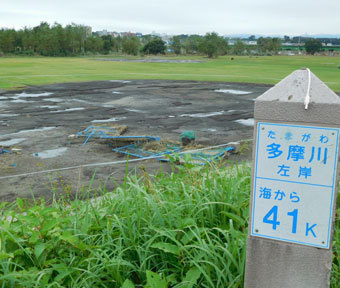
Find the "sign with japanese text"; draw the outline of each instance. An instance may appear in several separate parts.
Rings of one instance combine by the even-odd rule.
[[[257,140],[254,176],[254,186],[251,235],[261,237],[322,248],[329,248],[331,232],[333,207],[336,184],[339,138],[339,129],[313,126],[305,126],[259,122],[257,128]]]

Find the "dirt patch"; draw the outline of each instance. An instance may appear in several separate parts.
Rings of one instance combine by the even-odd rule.
[[[197,144],[204,146],[216,145],[239,140],[252,138],[253,128],[250,121],[253,117],[254,99],[267,90],[267,85],[261,85],[184,81],[132,80],[115,80],[80,83],[62,83],[28,88],[23,91],[8,91],[1,94],[0,102],[0,145],[14,145],[23,150],[21,155],[16,154],[0,155],[0,176],[7,176],[72,166],[84,165],[90,163],[114,162],[126,159],[124,155],[112,152],[112,147],[106,143],[90,141],[83,147],[83,141],[71,142],[69,136],[78,132],[91,125],[104,125],[117,124],[128,127],[124,135],[159,136],[163,139],[178,142],[180,133],[184,131],[193,130],[196,134]],[[37,175],[28,174],[19,178],[1,179],[0,200],[12,200],[19,196],[44,196],[49,199],[55,193],[82,193],[87,190],[82,186],[90,185],[92,177],[96,172],[93,186],[105,186],[109,191],[124,178],[126,163],[101,167],[86,167]],[[165,164],[150,160],[146,162],[129,164],[129,169],[140,168],[155,173],[161,168],[165,171],[170,168]],[[233,91],[247,91],[247,94],[232,94]],[[222,89],[229,90],[228,93],[215,92]],[[45,158],[39,157],[39,153],[49,157]]]

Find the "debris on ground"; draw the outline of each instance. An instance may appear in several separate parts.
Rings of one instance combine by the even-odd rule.
[[[149,157],[156,158],[161,161],[168,162],[170,158],[165,156],[171,155],[175,161],[180,164],[187,163],[203,165],[214,160],[218,160],[229,157],[230,153],[237,153],[237,148],[233,145],[227,145],[224,147],[210,148],[195,142],[196,138],[195,131],[185,131],[180,134],[179,141],[161,140],[159,136],[121,135],[127,131],[127,126],[124,126],[116,124],[97,124],[86,127],[76,134],[69,136],[69,141],[76,138],[85,139],[82,145],[85,145],[91,138],[102,141],[103,140],[112,147],[112,151],[126,155],[139,158],[145,158]]]
[[[200,165],[204,165],[212,161],[217,160],[219,160],[230,157],[230,154],[234,153],[235,149],[233,146],[228,146],[223,148],[209,149],[197,149],[202,151],[200,151],[195,152],[195,151],[188,153],[184,152],[179,155],[179,163],[182,164],[187,163]]]
[[[0,148],[0,154],[10,153],[10,151],[1,147]]]
[[[194,131],[186,131],[180,134],[180,140],[183,146],[186,146],[195,141],[196,138],[195,133]]]
[[[117,148],[128,145],[133,144],[147,143],[155,141],[159,142],[160,141],[160,137],[158,136],[151,136],[141,135],[143,136],[135,135],[128,135],[124,136],[118,136],[110,138],[107,142],[111,147]]]
[[[16,166],[16,163],[14,163],[15,159],[16,159],[14,153],[11,152],[10,148],[5,147],[1,146],[0,149],[0,159],[1,157],[0,166],[0,174],[9,173],[11,173]]]
[[[13,153],[21,155],[22,153],[22,149],[20,148],[11,147],[10,149],[11,153]]]
[[[127,145],[122,147],[114,148],[113,151],[127,155],[139,158],[152,157],[156,158],[161,161],[166,162],[170,161],[167,155],[173,156],[175,160],[180,164],[188,163],[195,164],[203,165],[210,162],[214,160],[220,160],[229,157],[231,153],[235,153],[237,151],[235,146],[231,145],[226,145],[226,147],[215,148],[209,149],[210,148],[199,144],[193,143],[187,146],[181,146],[180,144],[173,141],[152,141],[144,143],[136,143]]]
[[[87,127],[83,130],[74,135],[69,135],[69,140],[72,140],[79,137],[82,138],[86,138],[84,144],[83,142],[84,147],[88,141],[92,138],[97,139],[110,139],[115,138],[123,134],[127,131],[128,127],[116,124],[95,124]]]
[[[23,149],[15,147],[7,146],[0,146],[0,155],[3,154],[8,153],[12,153],[19,154],[20,155],[22,150]]]
[[[206,148],[207,146],[194,142],[190,143],[189,145],[183,146],[182,147],[181,151],[185,151],[196,150]]]
[[[175,152],[179,152],[181,148],[180,145],[173,142],[163,142],[159,139],[155,140],[150,139],[150,141],[146,142],[140,142],[131,144],[113,149],[112,151],[140,158],[150,157],[153,156],[157,158],[159,156],[163,156],[167,154],[172,154]]]
[[[178,151],[182,148],[180,146],[178,142],[167,140],[169,141],[153,141],[147,142],[142,144],[142,148],[145,150],[156,153],[160,153],[160,152],[169,150]]]

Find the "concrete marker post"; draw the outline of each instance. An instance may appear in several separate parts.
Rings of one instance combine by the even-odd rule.
[[[250,202],[250,212],[245,279],[245,288],[325,288],[330,286],[330,273],[332,265],[332,245],[337,194],[338,194],[340,114],[340,98],[312,73],[306,70],[297,70],[255,100],[255,117],[252,180],[252,188]],[[305,110],[305,97],[310,93],[310,102]]]

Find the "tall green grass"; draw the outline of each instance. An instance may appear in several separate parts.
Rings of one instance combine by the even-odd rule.
[[[49,205],[42,200],[38,200],[33,203],[19,199],[13,204],[2,203],[0,215],[0,287],[144,287],[148,288],[183,287],[243,287],[250,184],[250,168],[246,166],[221,167],[213,165],[202,167],[187,165],[182,167],[177,167],[178,171],[166,175],[161,172],[157,175],[145,174],[141,176],[130,175],[122,186],[111,193],[107,193],[95,200],[81,197],[73,201],[58,200]],[[340,247],[337,241],[335,245],[332,278],[332,288],[340,283],[339,262]],[[338,220],[335,239],[339,239],[340,224]]]

